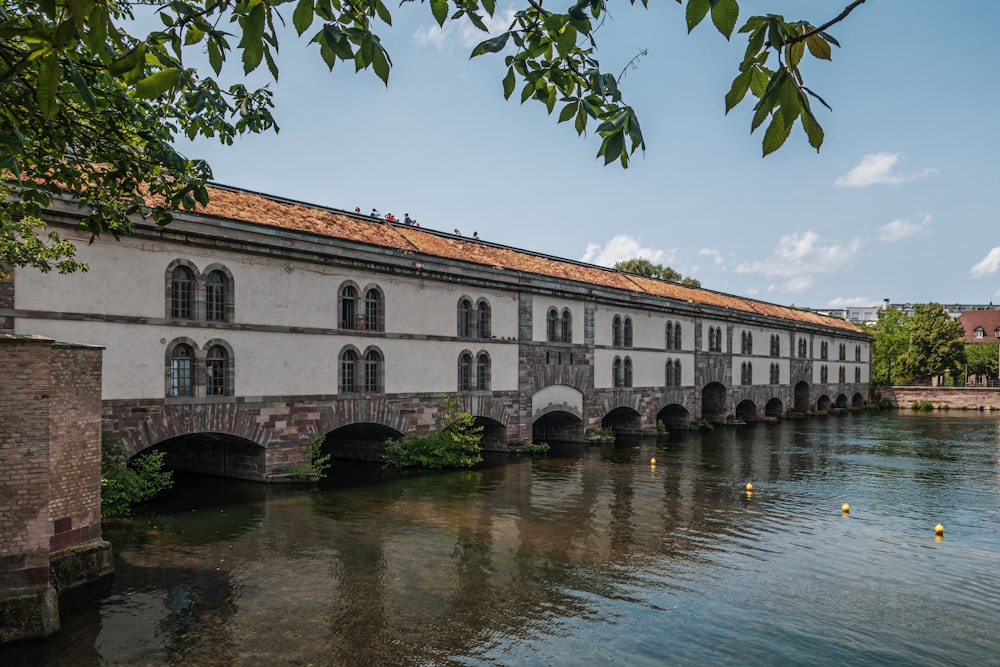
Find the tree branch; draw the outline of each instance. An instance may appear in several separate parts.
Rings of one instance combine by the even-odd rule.
[[[830,27],[842,21],[856,8],[867,1],[865,0],[853,0],[840,14],[824,24],[812,30],[788,40],[785,44],[786,46],[803,41],[813,35],[825,31]]]

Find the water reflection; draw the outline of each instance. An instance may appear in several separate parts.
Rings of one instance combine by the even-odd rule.
[[[1000,648],[992,630],[1000,619],[1000,590],[995,565],[1000,554],[997,422],[986,417],[843,415],[835,417],[675,435],[665,440],[621,440],[613,447],[554,446],[550,457],[455,473],[397,475],[369,469],[369,484],[342,483],[315,492],[189,479],[128,525],[117,541],[117,570],[111,595],[64,622],[64,631],[49,641],[0,651],[0,656],[37,664],[302,664],[330,665],[463,664],[760,664],[989,662]],[[945,541],[934,542],[933,526],[940,521],[948,525]],[[844,501],[853,507],[847,518],[838,511]],[[743,490],[748,480],[756,487],[750,498]]]

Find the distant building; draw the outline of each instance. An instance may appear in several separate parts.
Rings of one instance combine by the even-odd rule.
[[[1000,309],[991,306],[987,309],[966,310],[957,318],[963,327],[966,341],[974,343],[981,342],[995,342],[1000,340]]]
[[[867,306],[855,306],[840,308],[825,308],[807,309],[817,313],[839,318],[857,324],[872,324],[877,322],[879,312],[891,308],[899,310],[910,316],[914,315],[916,308],[921,303],[890,303],[888,299],[884,299],[882,304]],[[988,304],[941,304],[945,311],[954,319],[960,319],[963,314],[968,313],[991,312],[995,314],[994,319],[1000,320],[1000,305]],[[993,331],[987,327],[986,331]]]

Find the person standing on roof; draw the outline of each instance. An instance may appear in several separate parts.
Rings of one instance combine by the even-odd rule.
[[[407,212],[404,215],[404,223],[407,225],[413,225],[413,221]]]

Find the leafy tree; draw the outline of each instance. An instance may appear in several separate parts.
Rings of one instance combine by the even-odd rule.
[[[161,491],[169,488],[173,485],[172,472],[162,470],[165,453],[161,451],[154,451],[136,457],[129,462],[127,449],[121,440],[102,438],[101,484],[101,508],[103,517],[128,516],[133,505],[148,500]]]
[[[887,308],[879,312],[877,322],[868,328],[873,337],[871,367],[872,383],[878,385],[888,385],[892,383],[894,376],[897,381],[903,379],[901,359],[909,346],[910,317],[902,310],[894,308]]]
[[[451,467],[460,468],[473,466],[482,460],[480,444],[484,427],[475,425],[475,420],[471,413],[462,409],[458,399],[446,396],[443,400],[443,410],[437,418],[435,430],[427,435],[410,435],[402,440],[388,440],[386,444],[389,461],[398,468],[413,467],[420,467],[433,469]]]
[[[974,342],[965,344],[966,359],[967,365],[966,369],[969,376],[985,376],[991,380],[997,378],[998,374],[998,355],[1000,355],[1000,343],[994,342]]]
[[[144,35],[136,31],[132,4],[115,0],[2,0],[0,7],[0,169],[19,183],[19,198],[0,210],[0,272],[19,265],[66,272],[87,268],[75,260],[72,250],[38,226],[41,211],[56,194],[69,193],[86,210],[82,225],[92,233],[129,234],[132,216],[151,217],[158,225],[170,222],[171,211],[205,204],[211,171],[206,162],[184,158],[171,147],[175,137],[214,137],[229,145],[241,133],[277,130],[269,90],[218,83],[227,59],[236,56],[245,75],[263,67],[276,80],[280,26],[288,20],[331,70],[340,62],[371,71],[387,84],[392,62],[377,32],[392,23],[392,15],[383,0],[192,0],[188,2],[157,0],[139,6],[161,20],[156,29]],[[597,156],[627,167],[631,155],[645,144],[636,112],[624,99],[618,76],[603,70],[598,57],[598,32],[607,28],[607,0],[565,0],[565,12],[543,7],[543,0],[524,0],[507,31],[482,41],[470,54],[502,53],[507,71],[501,82],[504,96],[539,102],[582,135],[592,126],[601,141]],[[806,55],[828,61],[837,42],[827,31],[866,0],[853,0],[835,17],[819,26],[773,14],[750,16],[737,31],[746,37],[747,47],[725,101],[727,114],[750,93],[755,99],[750,130],[764,126],[763,154],[779,149],[798,120],[812,146],[819,149],[824,133],[813,113],[810,99],[827,104],[805,85],[801,67]],[[686,0],[685,19],[689,32],[708,18],[728,40],[738,28],[740,7],[738,0]],[[450,21],[467,22],[485,32],[485,17],[494,15],[496,0],[422,0],[440,26]],[[185,58],[191,53],[207,55],[210,71],[198,71]],[[11,225],[22,219],[29,222],[16,231]]]
[[[930,303],[916,306],[910,326],[909,345],[901,360],[904,372],[914,380],[925,382],[933,378],[943,376],[950,368],[953,372],[964,367],[965,359],[964,331],[960,323],[953,319],[940,304]]]
[[[701,287],[700,281],[692,277],[684,277],[671,267],[653,263],[645,258],[634,258],[627,260],[619,261],[614,264],[614,268],[621,271],[647,277],[655,278],[695,287]]]

